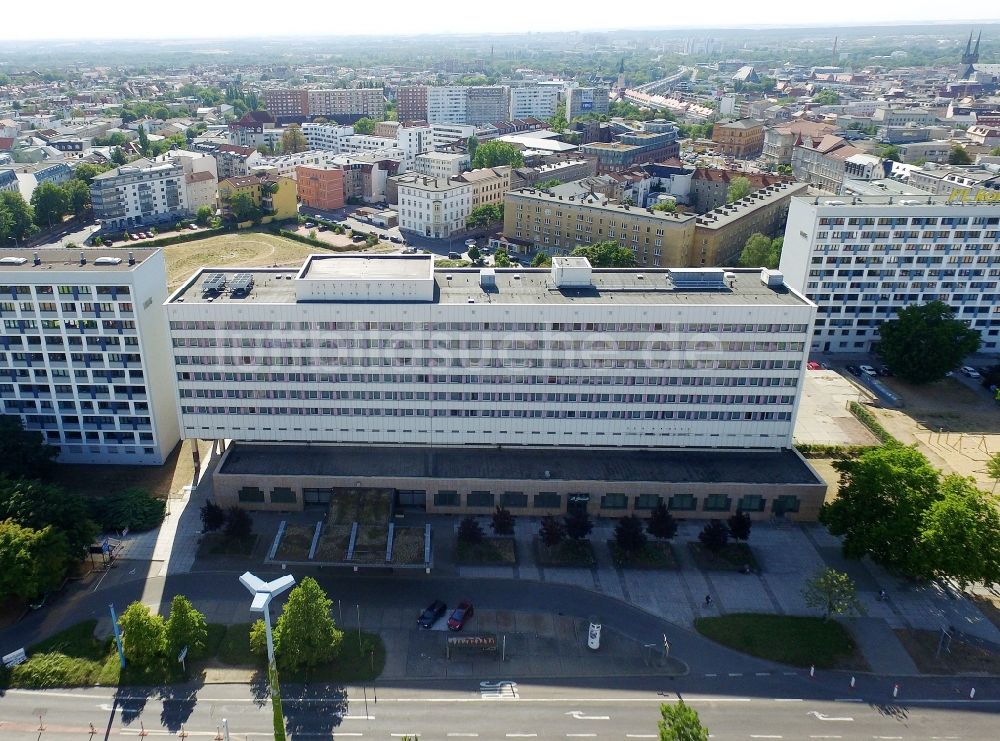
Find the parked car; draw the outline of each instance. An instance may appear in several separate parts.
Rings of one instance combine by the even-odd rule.
[[[447,609],[447,605],[442,600],[434,600],[418,617],[417,621],[419,626],[426,629],[430,629],[445,613]]]
[[[891,369],[887,366],[883,365],[878,368],[878,372],[880,376],[889,377],[895,376]]]
[[[810,370],[818,370],[822,369],[821,364],[815,361],[809,361],[807,364],[807,368]]]
[[[402,243],[403,240],[399,237],[393,236],[389,236],[389,241],[393,243]]]
[[[366,237],[361,235],[357,235],[352,238],[352,241],[356,243],[363,242],[366,240]]]
[[[962,366],[960,370],[962,374],[970,378],[977,379],[981,377],[981,373],[974,368],[970,366]]]
[[[864,374],[870,377],[877,377],[877,372],[873,366],[867,365],[860,365],[859,370]]]
[[[313,228],[317,225],[313,222],[308,221],[304,223],[304,227],[307,228]]]
[[[449,252],[448,255],[448,259],[455,260],[460,260],[462,256],[461,255],[460,253],[454,252]]]
[[[199,227],[195,224],[190,224],[189,226],[188,224],[188,229],[193,231],[198,229]]]
[[[860,371],[858,367],[853,365],[848,365],[844,367],[849,373],[855,376],[860,376]]]
[[[462,629],[466,623],[474,615],[474,608],[472,603],[467,600],[463,600],[455,609],[450,616],[447,623],[448,630],[457,631]]]

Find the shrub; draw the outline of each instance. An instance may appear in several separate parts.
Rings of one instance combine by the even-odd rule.
[[[560,544],[565,537],[566,533],[562,520],[554,516],[551,515],[543,517],[539,533],[540,539],[544,545],[551,548]]]
[[[675,536],[678,528],[677,522],[670,513],[665,503],[661,500],[651,512],[651,516],[647,525],[647,532],[654,537],[660,539],[669,539]]]
[[[515,519],[508,509],[498,505],[492,516],[491,526],[496,535],[507,536],[513,535]]]
[[[147,668],[164,654],[166,647],[166,632],[164,620],[160,615],[151,612],[149,608],[140,602],[132,602],[118,620],[123,634],[123,650],[127,661],[140,667]]]
[[[457,536],[459,541],[471,545],[475,545],[481,543],[485,537],[482,529],[477,520],[470,516],[466,516],[460,523]]]
[[[642,550],[646,544],[646,536],[644,532],[642,521],[634,515],[632,515],[621,518],[616,526],[614,535],[616,544],[622,551],[631,552]]]
[[[729,533],[735,540],[742,541],[747,541],[751,532],[752,522],[750,516],[741,510],[737,510],[735,514],[729,518],[728,523]]]
[[[231,507],[227,510],[224,528],[224,536],[227,540],[234,541],[239,541],[244,540],[252,534],[253,528],[253,523],[252,518],[248,512],[238,507]]]
[[[226,523],[226,514],[224,510],[212,501],[207,501],[201,508],[200,512],[204,531],[209,532],[219,530]]]
[[[262,619],[257,619],[251,626],[249,634],[250,652],[266,660],[267,655],[266,626]]]
[[[895,438],[881,425],[870,411],[861,404],[852,400],[849,404],[849,411],[883,443],[896,442]]]
[[[706,524],[698,537],[699,540],[706,549],[713,554],[719,554],[728,543],[729,537],[729,532],[725,525],[718,520],[713,519]]]
[[[93,517],[105,531],[120,531],[126,528],[135,531],[147,531],[160,525],[165,517],[166,509],[165,501],[154,497],[144,490],[138,489],[129,489],[110,496],[93,500]]]

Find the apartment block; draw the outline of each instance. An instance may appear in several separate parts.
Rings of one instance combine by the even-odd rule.
[[[899,309],[938,300],[950,305],[958,318],[982,334],[982,352],[996,353],[1000,346],[1000,204],[992,201],[962,201],[943,196],[916,198],[873,196],[847,199],[823,198],[792,198],[780,265],[790,286],[800,290],[819,306],[811,349],[824,352],[868,352],[877,341],[880,323],[893,318]]]
[[[746,178],[753,192],[771,185],[794,181],[792,177],[762,173],[749,173],[739,170],[696,167],[691,177],[688,199],[693,209],[699,213],[705,213],[726,205],[728,201],[728,193],[733,181],[738,178]]]
[[[397,106],[397,116],[400,121],[428,121],[428,88],[424,86],[407,86],[398,89],[396,98]]]
[[[551,255],[565,255],[577,247],[614,239],[633,251],[638,266],[646,267],[685,267],[691,264],[696,216],[692,214],[671,213],[613,203],[600,196],[561,196],[545,191],[527,189],[509,192],[504,199],[504,235],[516,245],[515,252],[526,255],[542,250]]]
[[[589,114],[595,114],[599,115],[608,113],[610,100],[609,96],[610,92],[609,88],[583,87],[571,87],[566,89],[566,117],[569,122],[577,117]]]
[[[112,229],[124,229],[139,225],[163,223],[173,221],[190,213],[187,198],[184,167],[180,164],[168,163],[154,163],[148,160],[141,159],[96,176],[91,183],[91,197],[94,216],[104,227]]]
[[[298,166],[296,179],[298,198],[303,207],[332,211],[344,207],[345,203],[343,169],[337,166],[327,165],[323,166]]]
[[[729,122],[718,122],[713,125],[712,138],[715,149],[722,155],[739,159],[752,159],[761,155],[764,147],[764,128],[762,122],[752,119],[747,118]]]
[[[773,238],[783,233],[790,202],[794,196],[804,195],[808,190],[807,183],[789,182],[766,186],[735,202],[725,204],[699,216],[696,221],[692,254],[692,261],[695,265],[714,266],[736,265],[748,238],[757,232]]]
[[[520,119],[535,118],[544,120],[554,116],[559,103],[560,89],[550,86],[526,86],[510,88],[510,115],[503,118]]]
[[[583,145],[579,151],[585,156],[595,158],[597,174],[617,173],[628,169],[633,166],[649,162],[658,162],[678,157],[680,150],[677,128],[667,121],[651,121],[646,123],[644,131],[625,133],[617,135],[618,141],[609,143],[594,143]]]
[[[413,170],[418,174],[436,178],[443,178],[448,179],[456,176],[469,169],[471,160],[467,153],[427,152],[416,156]]]
[[[310,149],[318,149],[339,152],[343,151],[343,141],[354,134],[354,127],[333,124],[303,123],[301,127],[302,132],[305,137]]]
[[[301,89],[268,89],[263,91],[262,95],[265,107],[269,113],[276,117],[301,117],[310,115],[308,91]]]
[[[400,229],[433,238],[448,238],[455,232],[462,231],[472,207],[473,186],[469,183],[448,179],[434,178],[417,175],[403,175],[395,179],[397,194]]]
[[[511,168],[507,166],[499,166],[492,168],[480,168],[463,173],[452,179],[458,182],[469,183],[472,187],[470,209],[483,205],[502,204],[506,193],[510,190],[511,176]]]
[[[39,430],[48,444],[59,446],[59,461],[67,463],[138,464],[161,465],[171,453],[179,438],[166,318],[162,308],[166,295],[166,268],[161,250],[70,250],[48,248],[35,251],[7,250],[0,253],[0,413],[19,417],[27,430]]]
[[[431,124],[468,124],[468,87],[441,86],[441,87],[430,87],[426,89],[427,99],[427,115],[426,120]]]
[[[814,517],[826,488],[790,447],[815,306],[783,284],[777,272],[704,270],[694,271],[594,270],[584,258],[556,258],[550,270],[434,270],[431,255],[314,255],[299,269],[201,270],[166,301],[183,437],[238,440],[217,470],[216,496],[226,503],[258,509],[297,509],[359,483],[388,488],[410,505],[441,512],[480,512],[502,503],[523,512],[558,512],[580,506],[617,518],[623,510],[647,511],[668,497],[679,516],[744,509],[760,516]],[[482,466],[502,446],[504,466]],[[420,466],[431,457],[441,465]]]
[[[262,211],[264,223],[294,218],[298,215],[297,200],[297,190],[295,181],[287,177],[264,175],[251,175],[243,177],[229,178],[220,181],[218,192],[218,206],[224,216],[232,218],[231,201],[238,192],[249,195],[255,206]]]
[[[380,121],[385,115],[385,100],[383,90],[379,88],[350,88],[348,89],[316,90],[308,90],[308,115],[336,118],[338,115],[352,117],[369,117]]]
[[[466,122],[473,124],[484,124],[502,121],[508,119],[511,105],[510,88],[505,86],[474,86],[467,88]]]

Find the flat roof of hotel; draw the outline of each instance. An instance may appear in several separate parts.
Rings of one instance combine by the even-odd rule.
[[[572,305],[734,305],[809,305],[808,301],[785,285],[769,287],[761,282],[759,269],[724,269],[733,277],[712,287],[685,286],[675,285],[669,269],[593,269],[589,287],[555,287],[550,269],[512,268],[495,269],[495,286],[488,289],[481,286],[479,268],[438,268],[433,272],[434,288],[433,304],[454,304],[567,306]],[[296,280],[304,271],[309,274],[308,266],[299,270],[284,268],[203,268],[167,299],[167,304],[241,304],[246,303],[297,304]],[[321,269],[330,273],[321,277],[335,279],[339,270],[334,263],[346,259],[348,268],[360,280],[392,280],[390,272],[398,269],[397,279],[427,277],[425,260],[413,260],[413,265],[420,265],[420,276],[409,266],[370,268],[375,272],[365,275],[362,258],[354,255],[324,257],[312,261],[314,265],[332,264]],[[223,274],[228,284],[239,274],[248,274],[254,277],[253,289],[247,294],[232,295],[227,291],[206,294],[202,292],[202,280],[216,273]],[[395,303],[429,303],[407,297]],[[331,300],[326,303],[360,303],[343,300]],[[390,257],[427,257],[386,255]],[[387,299],[376,303],[394,303]]]
[[[516,446],[472,447],[361,446],[237,443],[233,445],[217,473],[241,475],[379,477],[630,482],[788,484],[825,485],[794,451],[710,451],[603,448],[527,448]]]
[[[75,249],[57,248],[40,248],[36,249],[4,249],[0,251],[0,272],[11,271],[21,273],[49,271],[81,271],[126,272],[133,269],[159,250],[147,248],[96,249],[90,248]],[[81,252],[86,258],[86,263],[81,264]],[[129,264],[130,254],[134,258],[135,264]],[[33,262],[36,255],[39,261],[38,266]],[[24,262],[17,264],[22,258]]]
[[[429,263],[433,260],[430,255],[401,256],[397,255],[355,255],[333,256],[313,255],[308,258],[299,276],[309,280],[382,280],[405,279],[413,280],[429,278]]]

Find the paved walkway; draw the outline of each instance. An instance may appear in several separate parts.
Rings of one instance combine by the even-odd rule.
[[[854,636],[872,671],[878,674],[917,674],[918,670],[916,665],[884,618],[857,617],[843,620]]]

